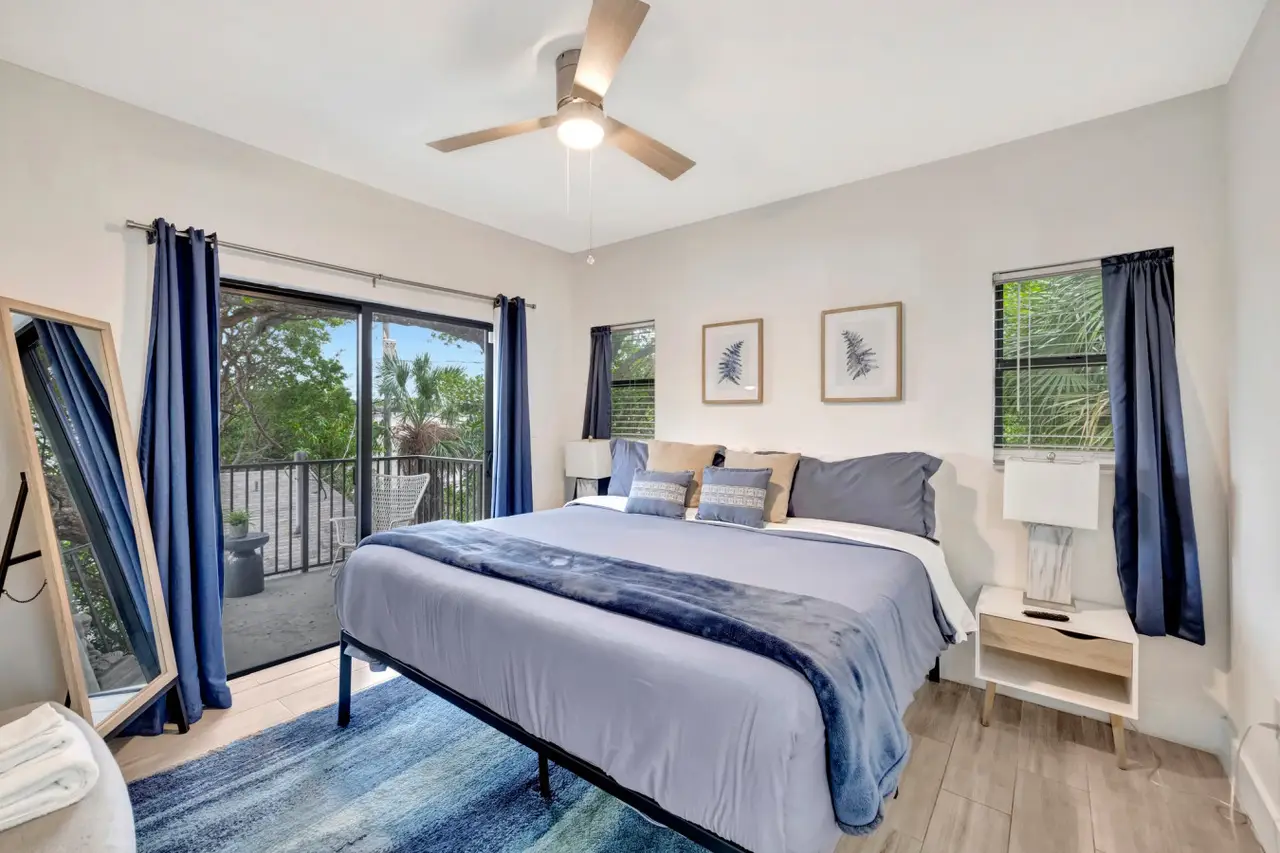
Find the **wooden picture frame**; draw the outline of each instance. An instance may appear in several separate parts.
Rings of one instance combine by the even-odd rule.
[[[820,320],[820,368],[821,398],[823,403],[897,402],[903,400],[903,376],[904,342],[903,303],[899,301],[824,310]]]
[[[61,556],[61,545],[50,508],[50,501],[18,345],[14,314],[69,324],[99,335],[105,376],[99,376],[107,394],[117,447],[131,449],[137,444],[129,422],[114,339],[108,322],[6,298],[0,298],[0,350],[6,365],[13,409],[19,421],[30,492],[25,515],[37,527],[40,547],[71,708],[105,736],[119,729],[176,683],[177,668],[143,487],[135,454],[128,451],[120,453],[131,519],[144,583],[146,603],[154,634],[159,672],[126,701],[115,706],[101,719],[95,722],[68,587]]]
[[[702,400],[704,404],[757,404],[763,402],[764,357],[763,318],[750,319],[702,325]],[[709,352],[715,363],[708,361]]]

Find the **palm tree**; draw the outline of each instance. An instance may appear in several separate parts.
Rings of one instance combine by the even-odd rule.
[[[466,380],[466,373],[461,367],[454,365],[438,367],[433,365],[429,355],[424,353],[409,361],[392,354],[386,354],[377,373],[376,386],[385,411],[389,412],[390,436],[383,436],[393,440],[401,455],[449,455],[459,450],[454,446],[461,436],[458,427],[467,415],[444,389]]]
[[[1104,448],[1112,444],[1112,427],[1105,361],[1103,298],[1099,271],[1007,282],[1004,286],[1002,357],[1019,360],[1027,369],[1004,373],[1003,418],[1006,442],[1013,444],[1044,445],[1073,445]],[[1071,366],[1037,367],[1037,360],[1062,356],[1090,356],[1090,361]]]

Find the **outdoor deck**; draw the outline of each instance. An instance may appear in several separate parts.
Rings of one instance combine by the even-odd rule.
[[[293,461],[224,466],[221,472],[221,493],[224,516],[233,509],[249,512],[249,530],[267,533],[271,538],[261,549],[266,589],[252,596],[224,599],[223,630],[228,672],[234,674],[336,642],[338,632],[329,567],[336,554],[339,566],[346,555],[338,544],[329,519],[355,516],[355,459],[311,460],[301,457]],[[468,521],[486,517],[482,461],[437,457],[411,456],[374,458],[376,471],[389,474],[430,474],[427,489],[414,519],[419,523],[445,518]]]
[[[309,572],[267,576],[264,591],[256,595],[225,599],[223,614],[224,646],[228,673],[232,674],[265,665],[277,660],[337,642],[339,630],[334,608],[333,581],[327,569]]]

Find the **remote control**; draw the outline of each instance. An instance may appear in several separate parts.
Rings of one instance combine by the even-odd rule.
[[[1071,619],[1067,614],[1051,611],[1027,610],[1022,611],[1023,615],[1032,618],[1040,619],[1058,622],[1067,622]]]

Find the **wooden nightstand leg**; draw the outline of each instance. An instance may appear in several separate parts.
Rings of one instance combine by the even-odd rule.
[[[995,682],[988,682],[986,686],[982,711],[980,721],[982,726],[988,727],[990,723],[991,712],[992,712],[996,695],[996,686]]]
[[[1117,764],[1120,769],[1127,769],[1127,758],[1125,740],[1125,721],[1123,717],[1113,714],[1110,717],[1113,734]]]

